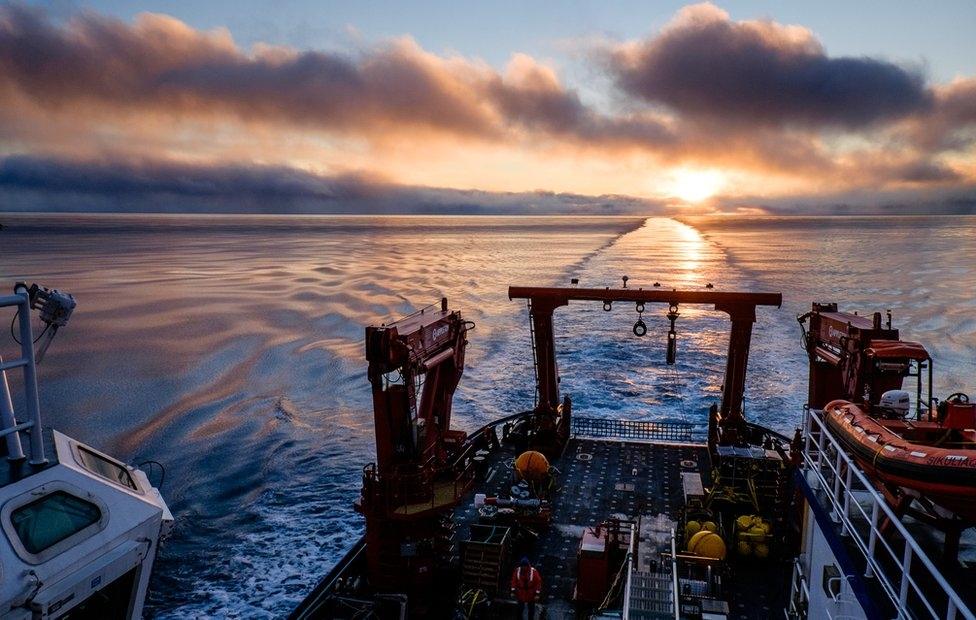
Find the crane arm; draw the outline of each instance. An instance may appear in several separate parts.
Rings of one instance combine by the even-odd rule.
[[[366,328],[366,356],[369,363],[368,376],[372,386],[377,448],[377,466],[382,473],[397,465],[426,463],[433,459],[440,464],[445,461],[449,447],[444,443],[450,434],[450,421],[454,393],[463,373],[467,331],[473,327],[473,323],[462,320],[460,312],[447,309],[447,299],[442,299],[440,308],[430,307],[390,324]]]

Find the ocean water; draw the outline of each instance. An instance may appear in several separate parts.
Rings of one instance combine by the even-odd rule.
[[[167,467],[163,492],[178,521],[155,569],[150,617],[279,617],[298,601],[358,537],[362,523],[350,506],[359,491],[361,467],[373,457],[370,396],[362,350],[363,325],[387,321],[445,297],[478,327],[472,334],[464,377],[456,398],[455,425],[468,429],[533,405],[532,363],[525,306],[506,297],[509,284],[566,285],[576,276],[582,286],[619,286],[624,274],[632,286],[651,286],[782,291],[784,308],[761,309],[754,332],[746,400],[748,417],[788,433],[796,426],[805,396],[806,366],[795,316],[816,299],[867,313],[891,308],[904,337],[924,341],[936,359],[936,392],[976,391],[976,217],[650,219],[646,218],[27,216],[3,215],[0,236],[0,285],[26,279],[73,292],[79,304],[70,325],[58,335],[39,371],[45,423],[128,461],[158,460]],[[580,415],[682,420],[704,424],[707,407],[718,399],[726,345],[726,317],[703,308],[682,307],[678,324],[678,365],[663,366],[667,308],[647,306],[648,336],[634,338],[635,307],[619,303],[608,313],[597,305],[575,304],[556,312],[556,325],[562,385]]]

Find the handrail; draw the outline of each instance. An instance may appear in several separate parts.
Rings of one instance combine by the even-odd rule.
[[[680,605],[678,581],[678,561],[676,535],[675,529],[671,527],[671,555],[672,565],[671,569],[672,575],[672,592],[674,620],[680,620]]]
[[[483,446],[488,432],[500,426],[523,419],[537,413],[533,411],[524,411],[494,420],[467,435],[466,439],[445,469],[453,469],[456,473],[454,481],[456,497],[460,497],[474,478],[474,469],[471,457],[473,452]],[[389,485],[389,477],[380,475],[372,463],[363,468],[363,501],[374,507],[380,498],[390,499],[389,494],[383,493]],[[418,472],[399,476],[403,479],[409,476],[430,486],[432,491],[434,479],[434,474],[429,461],[418,466]],[[406,489],[401,487],[401,493],[398,497],[407,495]],[[434,508],[434,500],[431,494],[430,506]],[[389,509],[388,503],[382,508]],[[428,480],[422,480],[426,476]]]
[[[875,577],[900,618],[911,618],[907,609],[909,592],[913,592],[930,616],[937,619],[954,620],[958,615],[969,620],[976,620],[976,616],[949,583],[860,468],[827,427],[821,410],[808,409],[804,422],[804,446],[802,456],[802,468],[813,475],[826,499],[833,518],[842,526],[844,534],[849,536],[866,563],[866,577]],[[916,559],[946,596],[945,611],[938,611],[912,574],[913,563]],[[901,553],[897,552],[881,533],[879,525],[885,517],[906,542]],[[898,573],[896,585],[876,558],[879,544],[894,563]],[[855,526],[853,513],[856,509],[870,533],[866,542]],[[866,493],[870,499],[870,514],[861,503]],[[828,449],[832,450],[837,458],[828,457]],[[858,483],[861,488],[853,488]]]
[[[393,514],[409,514],[411,509],[416,511],[422,506],[427,510],[447,506],[436,502],[438,498],[436,491],[438,484],[453,485],[452,501],[456,502],[468,488],[473,481],[475,473],[473,463],[467,462],[463,468],[438,472],[428,466],[421,466],[409,473],[400,472],[390,475],[380,474],[373,463],[363,467],[363,481],[362,500],[365,508],[372,509],[379,507],[384,511]],[[441,476],[446,473],[453,473],[453,477]]]
[[[637,549],[637,543],[639,535],[634,523],[630,523],[630,542],[628,552],[625,561],[628,564],[622,603],[622,620],[629,620],[630,603],[632,584],[632,577],[636,563]]]
[[[29,435],[30,456],[29,465],[37,466],[46,464],[37,381],[33,331],[31,324],[31,304],[30,295],[25,285],[18,282],[13,295],[0,296],[0,307],[16,307],[19,321],[21,355],[19,359],[4,363],[0,358],[0,388],[3,405],[2,425],[7,431],[18,426],[12,407],[8,411],[9,393],[5,374],[6,370],[18,367],[22,368],[24,397],[29,425],[34,429]],[[19,430],[6,433],[9,458],[18,460],[24,457],[20,442]]]
[[[697,428],[694,424],[682,422],[658,421],[625,420],[613,418],[596,418],[573,416],[571,420],[571,433],[573,437],[607,438],[634,440],[667,441],[690,443],[697,439],[705,439],[706,435],[704,428]]]

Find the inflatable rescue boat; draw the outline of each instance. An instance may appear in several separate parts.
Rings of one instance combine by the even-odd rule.
[[[829,427],[852,453],[863,468],[884,484],[915,492],[961,517],[976,521],[976,429],[976,421],[967,415],[968,421],[950,425],[944,419],[939,422],[879,418],[873,417],[859,406],[844,400],[834,400],[824,407],[825,419]],[[976,410],[967,400],[952,404],[961,412]]]

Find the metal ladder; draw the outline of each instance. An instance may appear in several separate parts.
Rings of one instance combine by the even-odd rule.
[[[629,618],[636,620],[654,620],[674,617],[672,584],[672,577],[670,573],[656,572],[634,571],[631,576],[631,584],[629,604]]]

